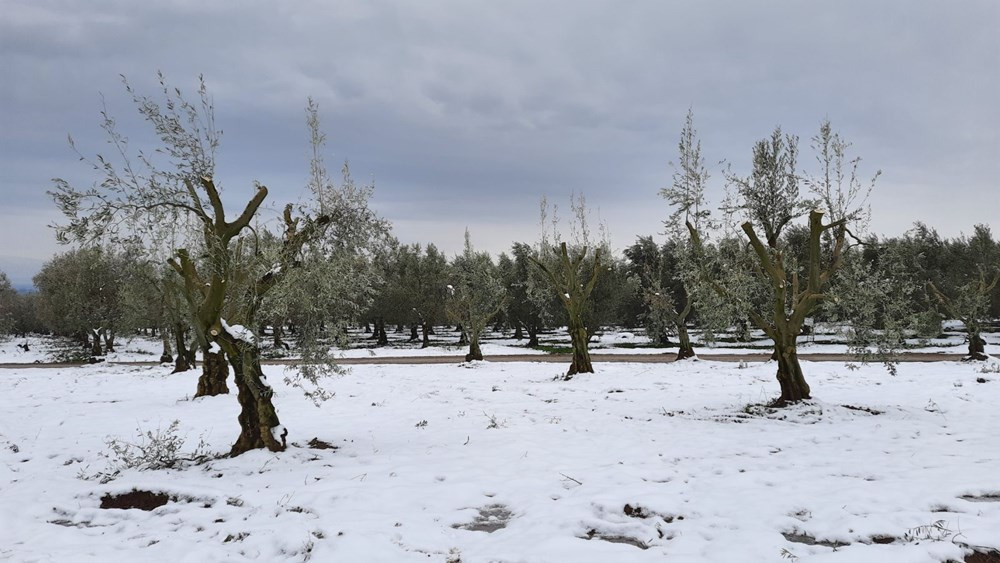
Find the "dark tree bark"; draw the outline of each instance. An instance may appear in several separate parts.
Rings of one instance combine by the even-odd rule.
[[[175,357],[175,366],[172,373],[178,373],[187,371],[193,368],[193,362],[190,361],[190,355],[185,340],[185,336],[186,330],[181,323],[177,323],[173,330],[175,341],[176,356]]]
[[[679,347],[676,359],[678,361],[696,357],[695,351],[691,342],[687,327],[685,322],[679,322],[676,327],[678,333]]]
[[[986,341],[981,336],[979,332],[974,333],[969,335],[968,352],[969,350],[969,359],[980,361],[986,361],[988,357],[985,352]]]
[[[515,322],[515,328],[513,336],[515,340],[521,340],[524,338],[523,333],[522,326],[520,322]]]
[[[478,338],[470,339],[469,346],[469,353],[467,353],[465,357],[465,361],[474,361],[472,360],[483,361],[483,355],[480,347]]]
[[[376,338],[376,346],[384,346],[388,344],[388,340],[387,335],[385,328],[384,320],[380,318],[376,320],[375,325],[373,336],[377,337]]]
[[[215,353],[205,350],[203,354],[202,373],[198,381],[195,397],[212,396],[229,393],[229,389],[227,385],[227,379],[229,374],[228,365],[224,354],[221,350]]]
[[[537,348],[539,345],[538,335],[539,333],[539,328],[533,324],[528,327],[529,339],[527,347],[533,348]]]
[[[237,399],[241,407],[241,411],[238,417],[240,433],[230,451],[230,456],[237,456],[248,451],[265,448],[275,452],[285,451],[287,432],[281,425],[272,402],[273,391],[265,382],[260,363],[260,349],[255,345],[235,338],[226,332],[221,332],[217,337],[232,365],[238,392]]]
[[[418,332],[418,328],[416,324],[412,324],[410,327],[410,336],[407,342],[415,342],[420,338]]]
[[[422,338],[422,344],[421,349],[426,348],[430,346],[430,341],[429,336],[432,332],[432,327],[426,322],[421,322]]]
[[[115,352],[114,344],[115,340],[115,332],[111,329],[102,329],[101,333],[104,340],[106,353],[111,353]]]
[[[92,330],[91,333],[90,345],[91,351],[91,356],[96,357],[103,356],[104,352],[101,345],[101,341],[100,332],[97,330]]]
[[[468,337],[465,331],[463,330],[460,334],[458,343],[456,343],[460,346],[463,346],[469,344]]]
[[[571,365],[564,379],[568,380],[578,373],[594,373],[587,343],[588,339],[586,328],[581,325],[569,327],[573,352]]]
[[[282,326],[280,322],[275,322],[272,329],[273,331],[273,346],[276,350],[281,349],[288,350],[289,346],[284,342],[283,337],[284,332]]]

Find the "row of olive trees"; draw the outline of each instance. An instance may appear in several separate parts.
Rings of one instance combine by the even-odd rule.
[[[202,82],[197,102],[190,102],[161,79],[162,95],[152,99],[125,87],[160,141],[155,150],[134,150],[106,112],[102,125],[114,152],[88,159],[100,181],[84,189],[58,179],[52,195],[67,221],[56,229],[60,240],[78,243],[79,249],[56,258],[39,276],[39,315],[66,334],[87,335],[93,346],[113,344],[115,332],[150,327],[162,334],[167,357],[172,333],[180,370],[189,366],[191,349],[201,351],[203,360],[197,395],[226,394],[230,366],[238,392],[240,433],[231,451],[235,455],[254,448],[285,449],[285,439],[260,362],[265,326],[279,342],[286,330],[294,335],[303,360],[291,379],[317,400],[326,396],[318,377],[334,368],[329,353],[332,344],[342,343],[348,324],[370,321],[376,343],[386,343],[386,326],[410,327],[411,338],[427,345],[434,326],[446,320],[459,325],[470,347],[467,359],[482,359],[479,337],[491,322],[527,334],[533,346],[541,329],[565,325],[572,343],[572,361],[566,377],[594,371],[587,345],[602,325],[644,323],[653,339],[678,336],[678,360],[695,356],[688,330],[694,321],[709,332],[754,325],[773,341],[782,404],[808,398],[811,393],[798,360],[797,340],[813,317],[849,321],[857,350],[892,350],[909,326],[901,319],[913,309],[898,303],[925,288],[926,304],[975,326],[997,285],[985,265],[939,279],[922,280],[897,245],[864,237],[870,183],[860,181],[857,160],[847,157],[848,144],[825,122],[812,142],[818,165],[808,174],[798,168],[798,138],[777,131],[754,146],[748,176],[725,172],[728,194],[717,218],[710,215],[705,195],[709,178],[690,113],[682,133],[673,183],[661,193],[672,207],[663,247],[642,238],[620,258],[613,256],[606,240],[591,237],[583,198],[573,200],[570,236],[564,241],[554,211],[550,224],[543,200],[541,237],[534,243],[517,243],[496,261],[466,244],[464,252],[449,262],[433,245],[402,245],[388,235],[388,224],[368,208],[373,187],[355,185],[345,164],[340,182],[332,182],[326,170],[317,107],[310,101],[305,114],[312,151],[306,188],[311,196],[305,204],[284,206],[275,218],[265,216],[266,186],[255,185],[235,214],[223,202],[222,185],[215,176],[215,152],[220,142],[210,99]],[[976,245],[993,238],[977,232]],[[59,296],[71,288],[77,297]]]

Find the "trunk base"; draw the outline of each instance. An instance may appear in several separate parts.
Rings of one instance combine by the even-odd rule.
[[[223,352],[215,353],[205,352],[202,368],[202,373],[198,381],[195,397],[212,396],[229,393],[229,389],[226,382],[229,374],[228,366]]]
[[[692,346],[686,346],[688,347],[682,346],[678,349],[677,355],[675,361],[680,361],[688,359],[695,358],[696,356],[695,352]]]
[[[237,397],[242,409],[238,417],[241,432],[231,449],[230,456],[234,457],[251,450],[265,448],[274,452],[280,452],[286,449],[287,431],[281,426],[271,399],[274,391],[263,381],[259,352],[255,347],[230,357],[238,392]]]

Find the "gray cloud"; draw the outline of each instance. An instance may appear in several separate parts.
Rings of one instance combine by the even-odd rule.
[[[564,204],[570,191],[582,192],[608,222],[618,246],[638,235],[657,232],[667,211],[655,192],[667,182],[684,113],[693,106],[707,158],[745,168],[752,143],[779,124],[807,140],[826,116],[851,140],[868,165],[886,172],[874,202],[874,229],[895,235],[919,218],[952,235],[984,221],[1000,232],[1000,221],[981,202],[996,200],[1000,147],[1000,4],[989,0],[946,4],[924,1],[814,3],[810,2],[425,2],[93,2],[0,0],[0,62],[5,74],[0,90],[0,186],[6,199],[5,212],[21,217],[17,231],[0,222],[4,240],[31,237],[42,254],[56,250],[41,218],[36,229],[24,228],[25,217],[51,213],[44,191],[53,175],[83,183],[93,181],[64,143],[67,132],[89,153],[105,149],[97,125],[102,93],[136,144],[146,140],[117,76],[125,73],[141,92],[153,92],[155,70],[191,92],[196,74],[206,74],[224,135],[218,173],[233,199],[257,179],[271,186],[276,202],[300,197],[308,166],[303,109],[306,96],[317,98],[329,137],[330,168],[349,157],[355,177],[377,181],[376,206],[396,224],[399,236],[458,250],[465,225],[482,247],[500,251],[512,241],[534,239],[539,196]]]

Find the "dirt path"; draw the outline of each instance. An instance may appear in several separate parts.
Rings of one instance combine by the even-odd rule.
[[[461,355],[439,355],[437,356],[405,356],[381,357],[341,358],[337,363],[341,365],[403,365],[456,364],[464,361]],[[611,354],[591,353],[592,361],[596,363],[669,363],[674,361],[674,353],[652,354]],[[565,354],[511,354],[488,356],[487,361],[500,363],[523,362],[570,363],[572,356]],[[770,354],[754,353],[744,354],[698,354],[701,360],[732,362],[767,362],[770,358]],[[939,353],[905,353],[899,359],[903,362],[925,362],[958,361],[964,357],[959,354]],[[798,355],[802,361],[828,362],[851,362],[854,358],[850,354],[809,353]],[[47,368],[58,368],[81,367],[89,364],[44,363],[15,364],[0,364],[0,369]],[[146,361],[135,362],[114,362],[113,365],[134,366],[155,366],[158,362]],[[264,365],[289,365],[293,360],[263,360]]]

